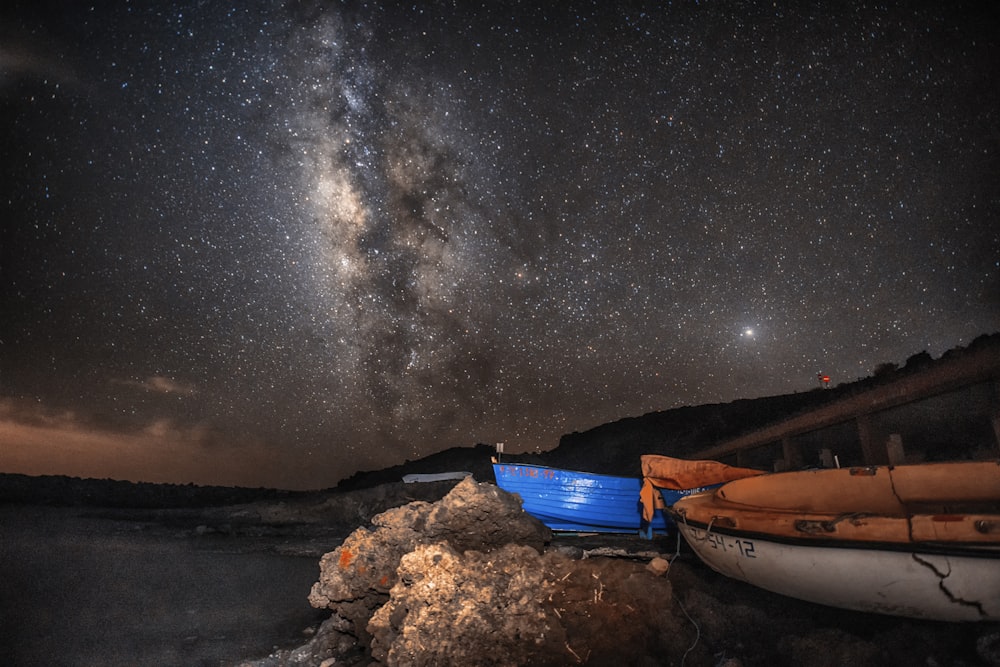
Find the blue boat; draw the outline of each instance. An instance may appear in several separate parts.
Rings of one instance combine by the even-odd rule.
[[[644,521],[640,501],[641,479],[590,473],[519,463],[493,463],[497,486],[521,497],[523,509],[554,531],[618,533],[641,533],[648,537],[655,533],[666,533],[670,524],[661,510],[656,510],[650,522]]]

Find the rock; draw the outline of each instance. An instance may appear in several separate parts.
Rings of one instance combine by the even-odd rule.
[[[647,570],[656,576],[662,576],[668,572],[670,565],[669,561],[661,557],[653,557],[647,565]]]
[[[307,644],[290,652],[282,665],[286,667],[310,667],[331,660],[336,661],[353,652],[362,652],[356,638],[350,634],[342,619],[334,616],[323,623],[314,636]]]
[[[341,617],[333,616],[322,624],[308,643],[296,649],[276,651],[266,658],[256,661],[239,663],[238,667],[314,667],[318,665],[347,664],[356,664],[368,662],[364,657],[367,652],[366,647],[359,645],[357,638],[349,633],[349,624]]]
[[[521,511],[517,498],[489,485],[465,481],[434,502],[405,493],[374,492],[344,512],[371,517],[337,549],[324,556],[321,575],[310,596],[313,603],[333,612],[310,642],[299,649],[278,651],[251,667],[299,667],[328,664],[360,666],[445,664],[506,665],[672,665],[841,664],[927,665],[995,665],[1000,636],[995,627],[958,624],[937,632],[926,623],[888,617],[855,614],[778,596],[716,574],[678,544],[673,557],[666,555],[671,544],[622,536],[562,536],[547,543],[550,533]],[[369,510],[394,502],[399,505],[375,516]],[[667,572],[659,575],[657,558],[670,562]],[[342,512],[330,505],[323,512]]]
[[[520,499],[490,483],[478,483],[467,477],[439,502],[433,504],[426,525],[420,527],[428,542],[445,541],[460,553],[469,549],[488,551],[513,543],[530,546],[540,553],[552,538],[551,531],[535,518],[523,511]]]
[[[320,577],[311,590],[309,600],[313,607],[330,609],[349,622],[356,637],[365,644],[370,640],[366,628],[374,611],[388,600],[389,591],[395,584],[401,558],[421,544],[444,542],[459,553],[472,548],[486,553],[509,543],[525,544],[540,552],[551,538],[549,529],[522,510],[519,499],[491,484],[479,483],[468,477],[456,485],[444,498],[434,503],[418,501],[386,511],[372,518],[373,530],[359,528],[346,538],[340,547],[322,557],[320,564]]]
[[[323,630],[293,657],[313,654],[313,665],[336,655],[316,649],[333,646],[333,637],[354,654],[343,655],[340,664],[431,665],[522,665],[621,664],[623,654],[650,664],[679,663],[687,645],[676,641],[678,633],[689,633],[688,622],[673,615],[672,586],[667,577],[653,575],[635,558],[597,556],[583,550],[545,549],[552,535],[540,522],[522,511],[519,499],[493,486],[466,479],[436,503],[414,502],[375,515],[369,528],[356,529],[339,548],[322,557],[320,580],[314,584],[309,599],[314,606],[332,610],[337,634]]]
[[[672,592],[670,581],[650,575],[639,562],[600,557],[574,561],[555,549],[541,554],[527,546],[511,544],[486,554],[470,550],[461,555],[445,543],[419,546],[401,559],[398,582],[390,591],[390,600],[374,614],[368,627],[372,640],[372,659],[391,667],[443,665],[495,665],[635,664],[636,656],[649,655],[648,664],[679,663],[685,646],[673,639],[684,626],[670,614]]]
[[[553,656],[548,665],[565,662],[565,634],[552,607],[543,604],[555,585],[545,580],[540,554],[530,546],[508,545],[490,554],[468,551],[463,555],[445,543],[419,546],[401,559],[398,580],[391,592],[391,598],[372,618],[368,628],[373,637],[372,657],[388,666],[481,665],[510,665],[543,664],[536,656]]]
[[[585,551],[580,546],[561,544],[550,546],[550,550],[559,552],[571,559],[581,559],[585,557]]]

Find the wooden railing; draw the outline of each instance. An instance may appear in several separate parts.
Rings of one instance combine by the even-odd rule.
[[[803,457],[792,439],[797,436],[851,421],[856,421],[865,464],[898,463],[903,454],[898,439],[879,442],[871,427],[871,416],[889,409],[983,383],[991,383],[993,397],[990,417],[998,448],[1000,453],[1000,346],[989,345],[979,349],[966,350],[935,362],[926,369],[909,373],[864,392],[838,400],[811,411],[770,425],[728,440],[693,454],[692,459],[721,459],[736,454],[738,461],[749,450],[781,442],[785,468],[801,467]]]

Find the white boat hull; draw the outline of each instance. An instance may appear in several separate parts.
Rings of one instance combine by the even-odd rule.
[[[776,593],[808,601],[846,609],[944,621],[1000,621],[1000,548],[986,548],[978,555],[933,554],[865,547],[799,545],[702,529],[678,520],[678,527],[691,547],[706,564],[719,573]]]

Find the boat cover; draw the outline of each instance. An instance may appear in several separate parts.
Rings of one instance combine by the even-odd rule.
[[[738,479],[764,474],[765,471],[731,466],[712,460],[688,460],[659,455],[641,455],[641,464],[643,483],[640,494],[644,520],[649,521],[656,509],[662,509],[664,504],[661,495],[656,489],[683,490],[714,486]]]

